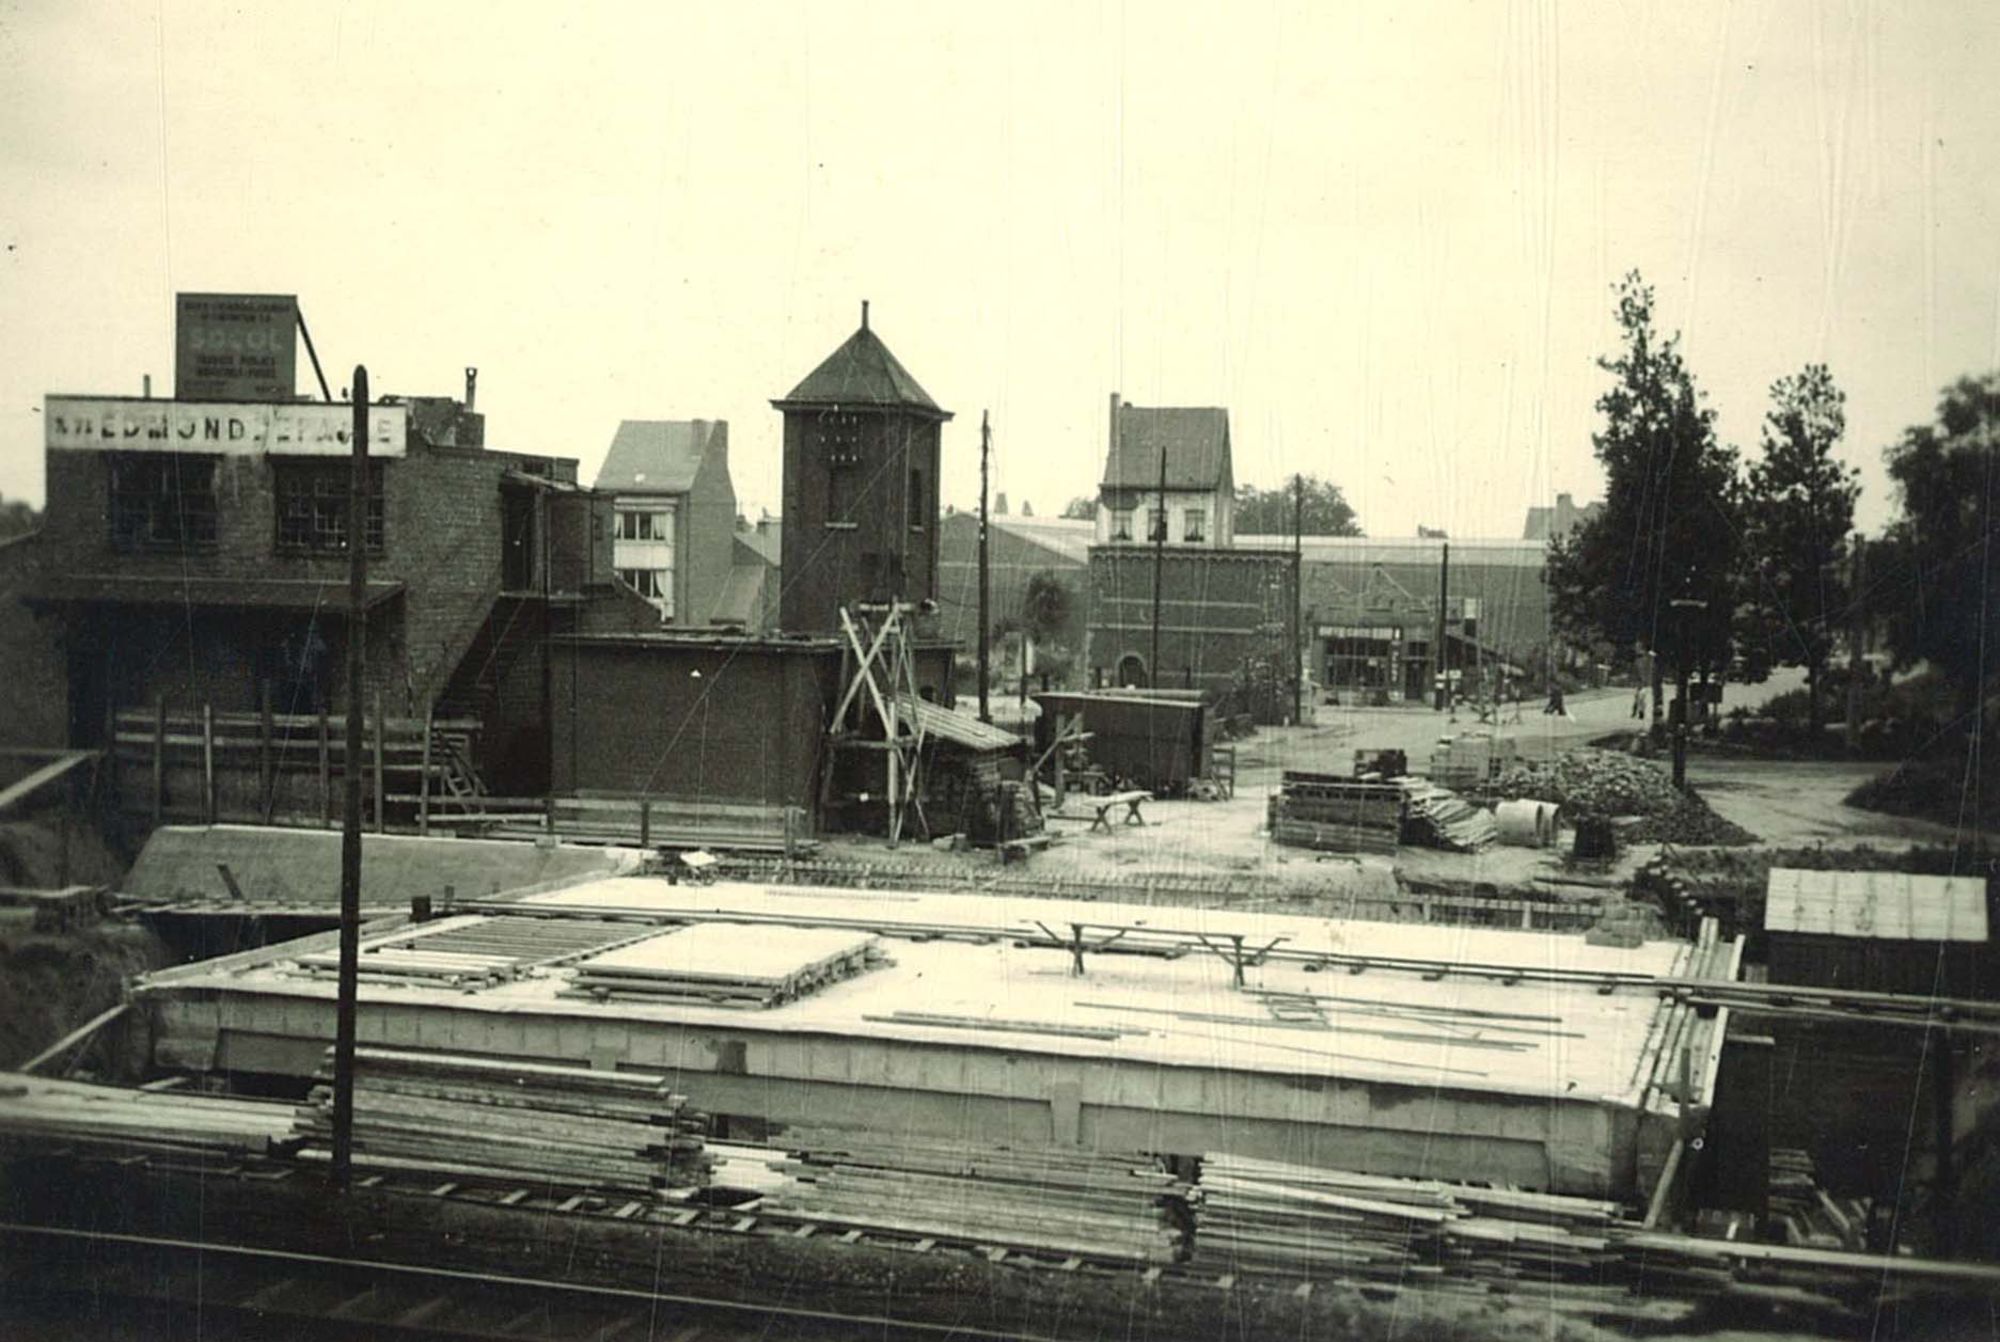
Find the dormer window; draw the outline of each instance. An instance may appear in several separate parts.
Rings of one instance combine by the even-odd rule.
[[[1111,532],[1111,539],[1115,541],[1131,541],[1133,537],[1133,511],[1129,509],[1115,509],[1110,512]]]

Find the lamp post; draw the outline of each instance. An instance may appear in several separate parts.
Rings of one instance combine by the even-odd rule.
[[[1707,601],[1690,598],[1673,598],[1669,604],[1675,613],[1678,646],[1676,652],[1676,697],[1673,741],[1672,784],[1678,790],[1686,791],[1686,755],[1690,714],[1688,701],[1689,683],[1689,622],[1692,614],[1707,610]]]

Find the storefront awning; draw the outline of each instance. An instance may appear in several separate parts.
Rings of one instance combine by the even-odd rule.
[[[343,614],[350,610],[348,582],[332,581],[268,578],[163,577],[87,573],[43,576],[24,596],[30,603],[109,605],[176,606],[221,609],[233,608]],[[405,585],[399,581],[369,581],[362,609],[369,610],[401,594]]]

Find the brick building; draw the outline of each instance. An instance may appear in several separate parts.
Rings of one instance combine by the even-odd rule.
[[[763,584],[774,571],[755,548],[738,545],[736,499],[728,461],[728,424],[724,421],[667,421],[627,420],[620,424],[594,486],[613,498],[613,564],[618,580],[652,603],[663,621],[685,626],[715,625],[762,628],[766,595]]]
[[[610,589],[609,503],[576,486],[574,460],[487,450],[482,416],[450,398],[384,398],[371,409],[371,489],[361,528],[370,556],[367,594],[358,611],[350,607],[347,574],[350,406],[299,402],[204,403],[128,398],[50,396],[45,407],[47,508],[23,594],[53,638],[66,667],[68,737],[77,744],[98,742],[113,710],[159,703],[303,714],[348,703],[344,647],[357,627],[368,638],[364,703],[379,693],[389,714],[420,717],[427,709],[491,719],[487,763],[521,787],[547,781],[545,640],[589,599],[619,600]]]
[[[942,425],[950,419],[871,330],[865,303],[860,328],[784,397],[771,403],[783,413],[783,588],[779,623],[787,633],[836,632],[840,607],[855,602],[904,601],[914,605],[936,600],[938,487]]]

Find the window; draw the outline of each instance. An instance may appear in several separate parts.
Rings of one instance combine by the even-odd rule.
[[[659,601],[665,598],[668,590],[664,582],[668,575],[659,570],[645,569],[619,569],[618,574],[621,579],[650,600]]]
[[[614,507],[613,564],[620,578],[651,600],[665,617],[674,615],[675,534],[677,503],[673,499],[649,499],[619,500]]]
[[[927,512],[924,485],[924,476],[921,470],[914,469],[909,472],[909,480],[907,501],[908,528],[913,531],[921,531],[925,529]]]
[[[280,549],[321,553],[344,552],[347,542],[352,467],[346,462],[298,461],[272,462],[277,505],[277,542]],[[366,506],[366,540],[369,551],[378,553],[383,549],[385,512],[382,467],[372,463],[369,471]]]
[[[1163,509],[1156,508],[1147,510],[1148,524],[1148,541],[1163,542],[1168,539],[1168,513]]]
[[[1111,539],[1117,541],[1129,541],[1133,539],[1133,512],[1129,508],[1111,511]]]
[[[1205,510],[1196,507],[1186,509],[1184,513],[1184,531],[1183,540],[1192,543],[1202,542],[1205,538]]]
[[[127,551],[182,551],[212,548],[217,540],[216,456],[163,453],[113,453],[108,455],[111,540],[116,548]]]

